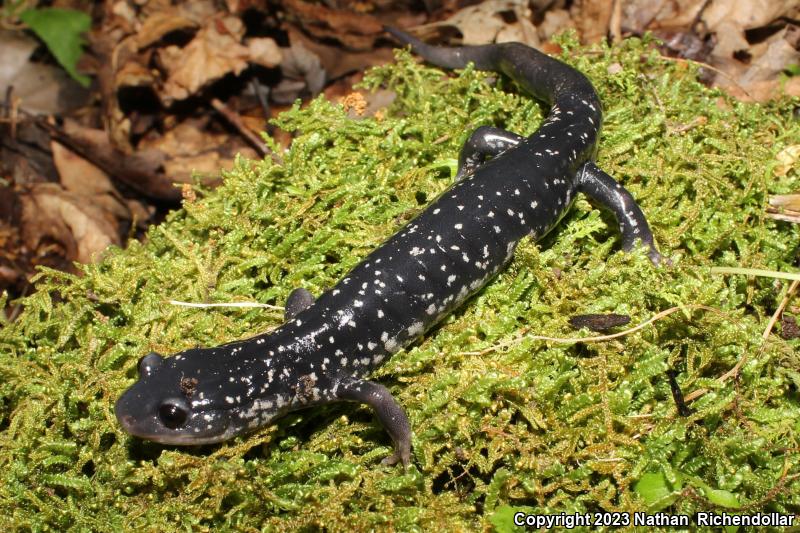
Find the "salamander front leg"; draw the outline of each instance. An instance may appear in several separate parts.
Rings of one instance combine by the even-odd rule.
[[[352,378],[347,378],[340,383],[337,392],[337,398],[341,400],[355,401],[367,404],[373,409],[382,424],[394,442],[395,452],[381,462],[385,465],[392,465],[400,461],[406,470],[410,463],[411,437],[411,427],[405,412],[393,397],[387,388],[374,382]]]
[[[648,255],[653,264],[658,265],[662,259],[655,245],[654,239],[645,216],[631,194],[611,177],[600,169],[593,162],[587,162],[578,172],[577,181],[578,189],[611,211],[615,216],[619,224],[622,237],[622,248],[626,251],[632,250],[637,239],[649,248]]]
[[[456,179],[460,180],[473,172],[485,161],[487,156],[494,157],[515,146],[525,139],[521,136],[495,127],[481,126],[472,133],[462,148],[459,159],[459,166]]]
[[[293,318],[302,311],[313,304],[315,300],[312,294],[306,289],[301,287],[293,290],[288,297],[285,306],[285,315],[284,319],[288,321]]]

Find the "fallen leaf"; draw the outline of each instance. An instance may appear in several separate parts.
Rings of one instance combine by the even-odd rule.
[[[800,59],[800,53],[795,48],[793,43],[797,42],[797,30],[792,26],[787,26],[764,42],[749,48],[752,58],[749,66],[738,81],[742,85],[746,86],[752,82],[774,79],[790,65],[798,63]]]
[[[496,43],[511,42],[519,42],[535,48],[540,45],[540,41],[538,31],[529,18],[518,18],[516,22],[511,23],[498,32],[495,39]]]
[[[86,263],[96,260],[100,253],[112,244],[119,245],[120,241],[117,228],[104,214],[101,208],[86,201],[85,197],[65,191],[60,185],[51,183],[36,184],[25,194],[19,195],[22,206],[22,236],[27,246],[33,251],[47,246],[49,241],[55,241],[65,249],[67,258]]]
[[[160,62],[168,74],[160,95],[167,105],[175,100],[182,100],[194,94],[203,86],[230,73],[238,74],[246,68],[250,53],[247,47],[239,44],[245,28],[237,17],[226,17],[222,19],[211,19],[206,26],[200,29],[194,38],[183,48],[173,45],[167,47],[157,52]]]
[[[769,205],[775,207],[781,207],[800,212],[800,194],[790,194],[786,195],[775,195],[769,197]]]
[[[530,19],[530,12],[526,2],[518,0],[489,0],[478,4],[466,7],[461,9],[447,19],[442,21],[419,26],[414,29],[423,32],[423,40],[430,29],[450,26],[458,29],[462,36],[462,44],[467,45],[484,44],[494,42],[499,33],[510,24],[502,18],[502,13],[509,12],[515,13],[517,20]]]
[[[98,167],[68,149],[58,142],[52,141],[51,146],[54,163],[58,172],[60,181],[65,190],[84,197],[86,201],[95,205],[107,212],[110,217],[119,221],[127,221],[131,218],[130,213],[121,196],[106,173]]]
[[[269,38],[252,38],[247,41],[247,46],[249,54],[249,61],[263,66],[269,68],[273,67],[281,63],[282,55],[280,49],[273,39]]]
[[[15,96],[20,98],[20,107],[31,113],[47,115],[52,114],[61,114],[84,105],[90,93],[74,80],[61,68],[43,63],[30,63],[31,54],[38,47],[38,42],[22,33],[2,30],[0,34],[0,95],[6,95],[9,88],[13,86]]]
[[[561,32],[568,28],[575,28],[575,24],[569,12],[563,9],[555,9],[546,12],[544,19],[538,28],[539,36],[542,41],[548,41],[553,35]]]
[[[54,163],[59,174],[60,181],[66,190],[85,195],[104,194],[115,190],[107,174],[99,168],[76,154],[57,142],[53,141],[51,147]]]
[[[570,12],[581,37],[584,42],[596,42],[604,38],[607,34],[609,30],[609,23],[611,18],[613,2],[606,0],[578,0],[570,7]]]
[[[197,23],[181,13],[177,8],[169,8],[167,9],[160,9],[153,12],[145,19],[135,37],[136,43],[139,49],[145,48],[155,43],[160,40],[169,33],[179,30],[192,30],[197,27]]]
[[[794,145],[788,146],[779,152],[775,157],[778,161],[778,166],[775,167],[775,175],[781,177],[785,176],[795,165],[800,157],[800,144],[792,144]],[[800,211],[800,206],[798,206],[798,211]]]
[[[237,138],[224,133],[218,134],[208,132],[203,121],[186,120],[158,137],[143,140],[139,145],[140,150],[164,154],[163,167],[164,174],[174,182],[191,183],[196,176],[204,177],[204,184],[212,186],[217,183],[221,171],[233,168],[236,153],[254,160],[258,158],[254,150],[240,143]]]
[[[299,45],[314,55],[324,73],[325,79],[336,80],[348,73],[362,71],[368,67],[389,62],[393,57],[392,49],[385,47],[380,47],[367,51],[355,51],[342,49],[342,47],[318,42],[307,37],[297,28],[289,25],[288,30],[291,46]],[[313,79],[308,79],[313,87],[315,84]],[[300,78],[305,82],[305,76]],[[313,73],[313,69],[308,72]]]
[[[290,48],[283,48],[283,60],[280,66],[283,78],[271,91],[272,100],[279,104],[290,104],[301,95],[304,89],[313,97],[320,93],[327,77],[325,69],[321,65],[320,57],[305,46],[302,40],[295,38],[295,33],[290,31]]]
[[[340,42],[348,49],[352,50],[365,51],[373,48],[375,39],[384,35],[383,24],[371,15],[343,9],[337,9],[298,0],[284,0],[282,3],[287,12],[296,18],[305,31],[319,39],[334,39]]]
[[[710,3],[703,12],[702,19],[711,31],[717,31],[718,26],[723,22],[739,28],[740,31],[764,26],[787,14],[798,6],[797,0],[738,0],[734,2],[726,0],[715,0]]]
[[[769,205],[766,209],[767,217],[777,220],[800,224],[800,195],[799,193],[784,195],[775,195],[769,197]]]

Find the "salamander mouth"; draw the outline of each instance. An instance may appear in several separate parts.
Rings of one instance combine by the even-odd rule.
[[[224,426],[215,426],[211,428],[206,428],[196,431],[191,427],[174,430],[157,425],[157,421],[154,416],[148,425],[130,415],[117,415],[120,424],[126,432],[138,438],[159,443],[159,444],[184,446],[220,443],[231,438],[232,434],[229,430],[229,422],[225,422]]]

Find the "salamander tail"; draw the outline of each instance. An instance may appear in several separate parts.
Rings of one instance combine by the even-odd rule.
[[[494,45],[451,47],[443,47],[430,45],[403,31],[390,26],[384,26],[384,30],[402,43],[411,46],[412,51],[419,55],[429,62],[440,67],[449,69],[464,68],[472,61],[479,70],[498,70],[498,47]]]

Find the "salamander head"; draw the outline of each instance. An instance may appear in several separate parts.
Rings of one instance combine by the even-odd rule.
[[[247,361],[232,362],[228,354],[219,354],[210,349],[194,349],[166,358],[154,352],[141,358],[138,365],[139,379],[118,400],[115,407],[116,417],[125,431],[135,436],[164,444],[181,445],[195,445],[221,442],[265,424],[278,415],[272,416],[269,409],[253,409],[253,383],[240,378]],[[260,389],[261,395],[268,396],[267,386]]]

